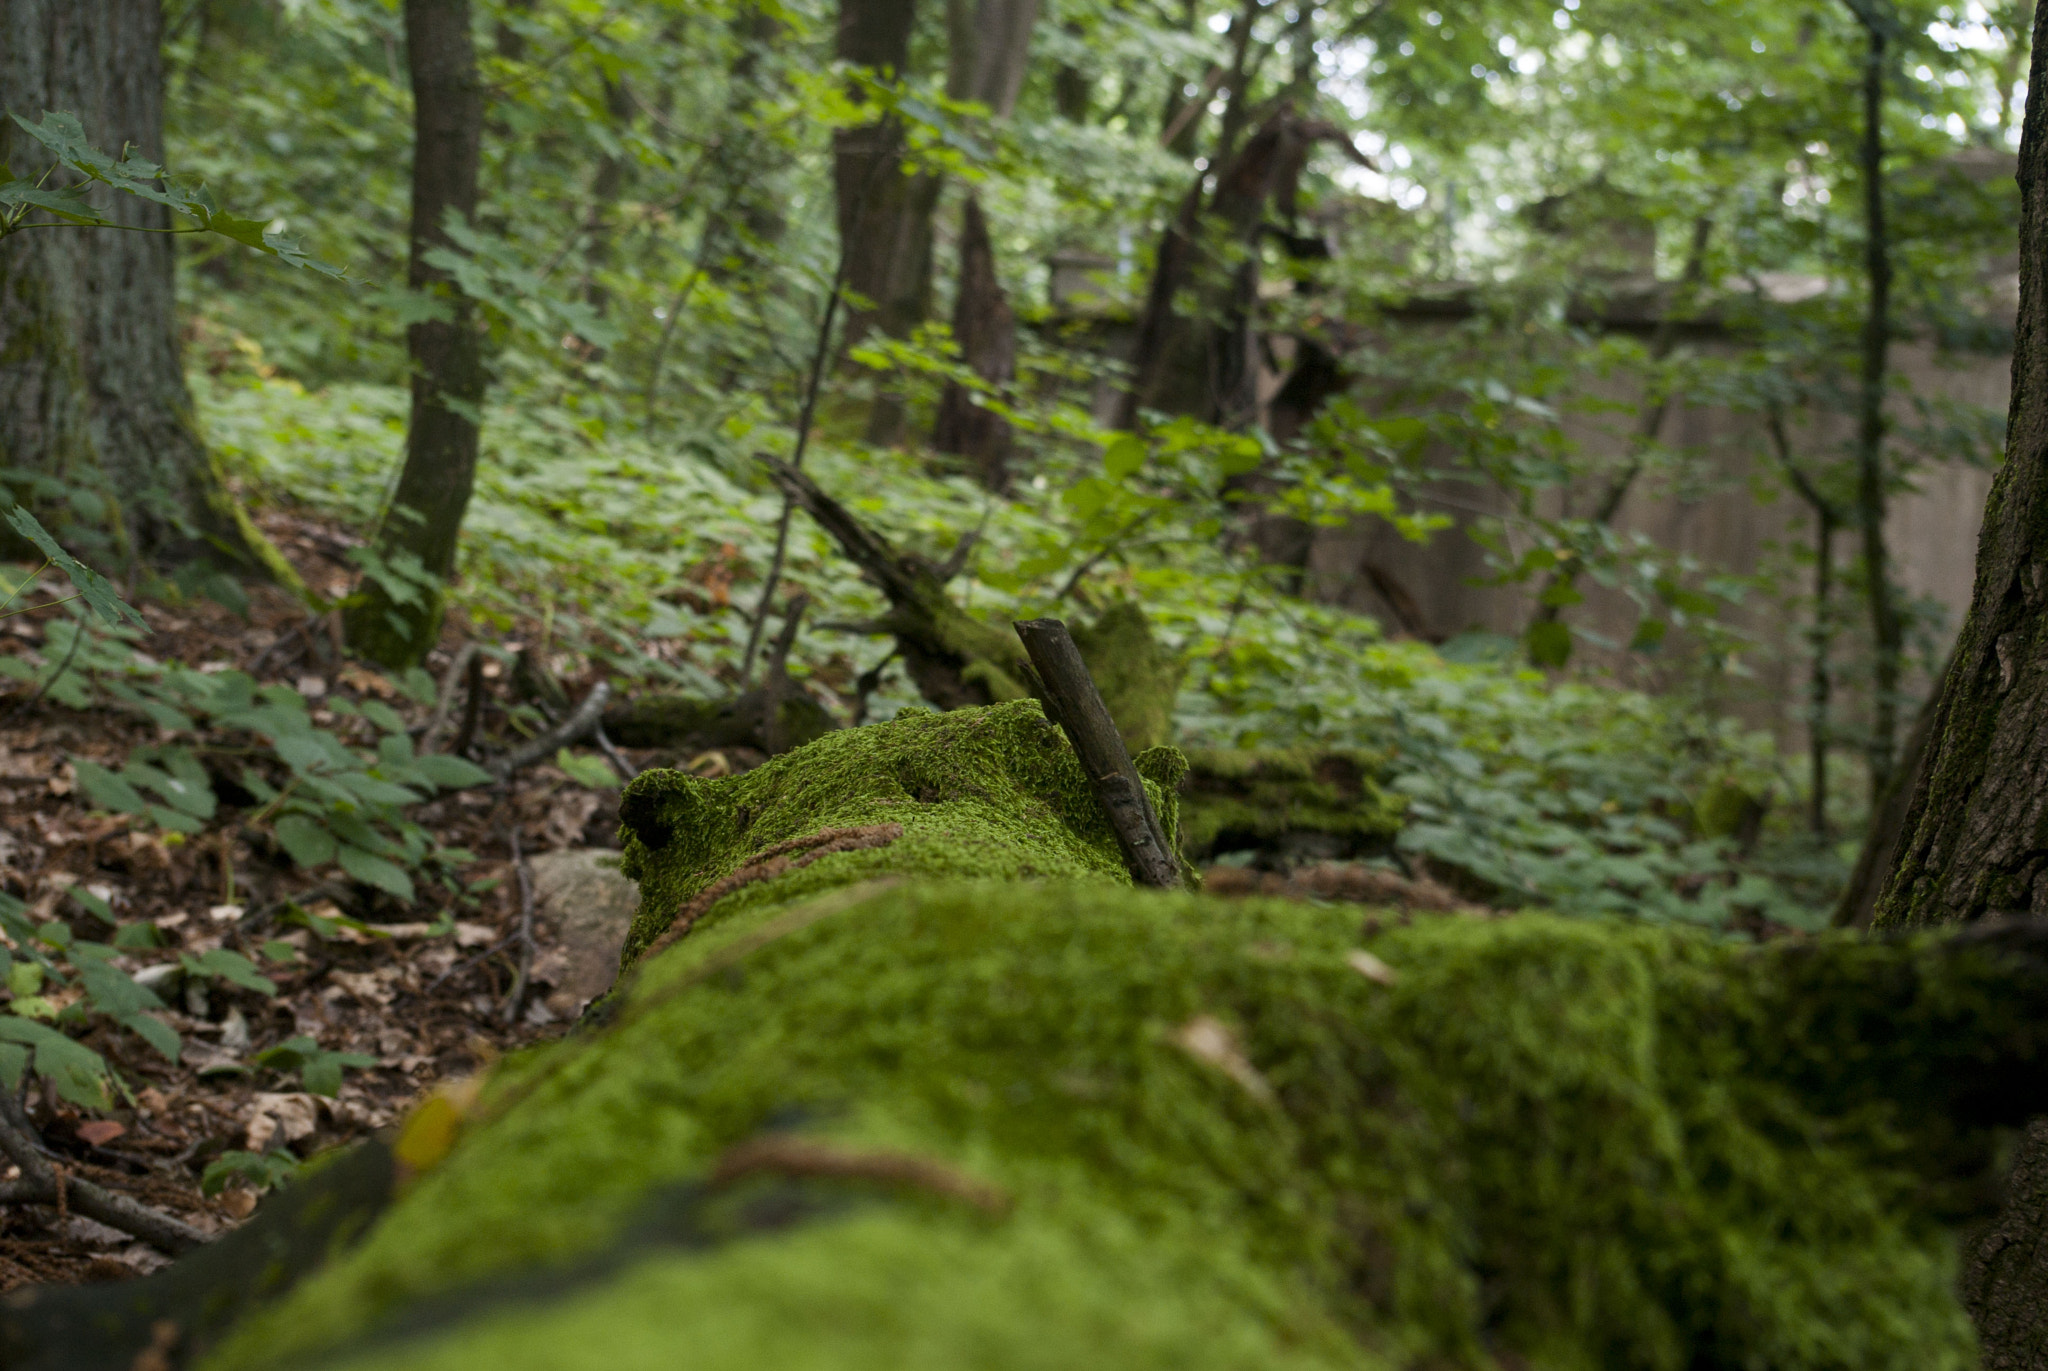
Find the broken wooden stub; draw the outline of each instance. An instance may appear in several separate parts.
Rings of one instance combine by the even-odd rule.
[[[1140,776],[1064,621],[1048,618],[1012,624],[1043,686],[1042,703],[1070,741],[1110,823],[1133,878],[1140,885],[1174,889],[1183,883],[1180,865],[1145,792]]]

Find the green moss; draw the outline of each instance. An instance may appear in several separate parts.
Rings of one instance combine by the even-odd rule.
[[[1325,909],[1124,890],[1097,884],[906,886],[823,906],[737,913],[651,963],[612,1030],[505,1067],[467,1139],[358,1248],[247,1328],[209,1366],[289,1366],[354,1345],[363,1371],[455,1365],[463,1348],[489,1347],[510,1366],[637,1366],[665,1345],[713,1367],[919,1365],[1229,1365],[1486,1367],[1496,1351],[1544,1368],[1751,1366],[1913,1371],[1970,1365],[1970,1332],[1951,1294],[1952,1250],[1929,1197],[1959,1137],[1938,1084],[1955,1064],[1909,1056],[1937,1024],[1955,1061],[2012,1040],[2018,1023],[1994,966],[1928,958],[1923,947],[1833,942],[1759,953],[1682,933],[1530,916],[1505,922],[1432,921],[1378,935],[1371,947],[1399,976],[1385,987],[1353,968],[1354,919]],[[869,1196],[853,1211],[603,1265],[666,1188],[704,1177],[722,1151],[764,1130],[791,1128],[843,1145],[934,1159],[1005,1190],[1015,1206],[999,1219],[928,1198]],[[1264,1092],[1178,1044],[1199,1015],[1225,1026]],[[416,1335],[359,1341],[435,1295],[455,1301]],[[1873,1040],[1867,1029],[1881,1008],[1906,1030]]]
[[[1130,889],[1058,734],[1025,702],[839,733],[729,782],[655,774],[630,789],[631,858],[648,896],[635,937],[644,947],[673,905],[768,846],[826,828],[901,822],[901,838],[738,891],[629,982],[607,1026],[500,1064],[452,1154],[417,1181],[362,1243],[239,1330],[204,1366],[216,1371],[325,1365],[380,1371],[457,1367],[976,1367],[1577,1368],[1961,1371],[1974,1363],[1946,1222],[1990,1169],[1989,1124],[2048,1090],[2048,982],[1988,951],[1836,938],[1752,949],[1676,929],[1553,918],[1427,921],[1373,935],[1362,975],[1355,911]],[[780,1172],[726,1185],[735,1149],[791,1134],[838,1157],[908,1159],[913,1169]],[[882,873],[914,880],[815,893]]]
[[[1384,761],[1374,753],[1343,749],[1294,748],[1290,749],[1200,749],[1189,752],[1190,778],[1182,804],[1183,846],[1189,856],[1198,858],[1245,846],[1266,847],[1290,839],[1318,837],[1330,840],[1333,855],[1354,855],[1388,846],[1400,830],[1405,808],[1402,798],[1385,793],[1375,778]]]
[[[1073,637],[1127,746],[1134,752],[1173,742],[1173,710],[1185,672],[1185,663],[1156,640],[1141,608],[1132,601],[1119,601],[1090,624],[1075,631]]]
[[[1126,883],[1130,880],[1111,831],[1064,736],[1031,699],[937,715],[919,710],[871,728],[833,732],[742,776],[705,780],[670,771],[648,772],[627,787],[621,802],[624,873],[640,882],[643,896],[623,954],[626,965],[667,928],[682,905],[768,848],[828,829],[899,823],[903,835],[886,847],[831,854],[781,878],[740,889],[720,902],[710,918],[875,875],[912,871],[932,877],[1014,879],[1091,877]],[[1169,748],[1139,754],[1139,768],[1170,835],[1176,828],[1173,787],[1183,763]]]

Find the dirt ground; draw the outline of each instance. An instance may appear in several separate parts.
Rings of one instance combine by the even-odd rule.
[[[511,856],[515,833],[522,853],[614,844],[617,793],[590,790],[544,764],[518,773],[511,783],[448,794],[411,811],[442,843],[477,854],[462,877],[496,883],[466,900],[439,892],[411,907],[336,874],[323,881],[299,870],[262,835],[238,832],[234,810],[182,842],[126,815],[95,813],[73,783],[74,758],[119,766],[133,745],[161,741],[154,726],[131,711],[23,703],[25,688],[0,696],[0,887],[29,903],[36,921],[66,920],[78,937],[108,941],[113,932],[64,894],[78,883],[109,903],[118,922],[153,921],[165,946],[123,954],[117,964],[132,972],[223,946],[256,958],[264,943],[282,939],[296,949],[290,963],[261,962],[278,994],[186,981],[164,1016],[186,1042],[175,1066],[131,1034],[103,1024],[87,1037],[125,1082],[129,1093],[106,1115],[85,1114],[30,1078],[21,1097],[59,1166],[215,1232],[249,1215],[258,1197],[240,1182],[208,1198],[199,1183],[207,1164],[231,1149],[307,1157],[390,1124],[432,1084],[473,1071],[497,1054],[565,1031],[562,998],[548,993],[564,957],[544,916],[535,925],[531,951],[518,935],[523,909]],[[234,667],[321,701],[381,699],[418,725],[428,714],[379,675],[338,657],[334,628],[279,591],[254,587],[247,619],[211,602],[139,606],[154,634],[138,646],[157,660]],[[116,1280],[156,1268],[167,1259],[150,1247],[60,1206],[0,1206],[0,1291],[31,1282]],[[326,1049],[374,1057],[375,1066],[351,1071],[334,1099],[307,1094],[295,1074],[250,1064],[263,1049],[302,1034]],[[317,588],[332,593],[348,576],[346,539],[310,521],[276,513],[265,528]],[[44,624],[65,610],[0,619],[0,653],[39,656]],[[511,684],[493,662],[482,737],[504,736]],[[344,915],[373,925],[368,934],[342,925],[332,937],[283,921],[290,902],[318,916]],[[438,677],[460,644],[454,628],[425,665]],[[515,1008],[510,1001],[522,960],[530,971]],[[573,697],[587,683],[563,682]]]

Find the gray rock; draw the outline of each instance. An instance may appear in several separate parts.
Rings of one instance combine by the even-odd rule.
[[[571,1018],[612,985],[618,970],[619,956],[639,900],[638,885],[619,873],[619,852],[607,849],[572,849],[536,855],[529,860],[535,882],[536,914],[555,930],[555,941],[536,961],[535,976],[553,986],[544,1003],[556,1017]]]

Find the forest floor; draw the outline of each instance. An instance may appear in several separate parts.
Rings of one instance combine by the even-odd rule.
[[[548,978],[563,956],[544,912],[533,924],[531,974],[514,1015],[507,1008],[522,956],[522,900],[511,857],[514,832],[523,853],[614,845],[617,793],[588,790],[548,764],[519,771],[509,783],[446,794],[410,812],[441,843],[477,854],[461,877],[493,883],[465,897],[424,894],[412,909],[355,882],[317,880],[223,821],[182,842],[128,816],[95,812],[74,785],[72,759],[119,765],[133,746],[159,741],[155,726],[119,708],[73,710],[42,701],[17,708],[0,696],[0,885],[29,903],[36,923],[64,918],[81,938],[106,939],[111,933],[64,895],[76,883],[108,903],[120,923],[154,922],[164,945],[118,959],[128,972],[224,946],[256,958],[262,944],[278,939],[296,948],[290,963],[260,962],[277,994],[188,980],[163,1016],[186,1043],[177,1065],[110,1024],[86,1035],[129,1088],[110,1113],[83,1113],[31,1078],[23,1100],[60,1167],[216,1232],[250,1214],[258,1196],[239,1181],[208,1197],[199,1184],[206,1165],[228,1151],[316,1153],[389,1125],[428,1087],[475,1071],[498,1054],[561,1033],[574,1012],[549,1009]],[[340,658],[323,624],[281,591],[253,588],[246,619],[210,601],[138,607],[154,632],[136,646],[156,660],[241,670],[321,702],[374,699],[425,716],[383,677]],[[156,1250],[83,1216],[27,1205],[0,1206],[0,1285],[122,1279],[164,1264]],[[333,594],[346,586],[348,541],[329,528],[285,513],[265,518],[266,529],[315,587]],[[296,1075],[249,1064],[264,1049],[303,1034],[325,1049],[373,1057],[375,1066],[350,1071],[333,1098],[306,1093]],[[0,655],[37,649],[48,614],[0,620]],[[295,906],[317,917],[290,928],[279,917]]]

